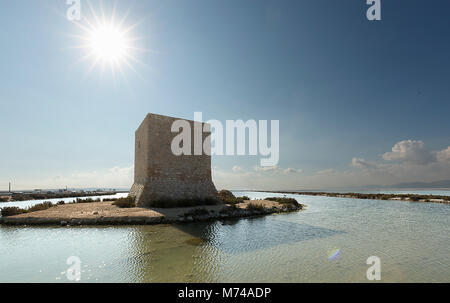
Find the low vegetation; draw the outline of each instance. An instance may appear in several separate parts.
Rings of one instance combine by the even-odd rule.
[[[302,207],[302,206],[297,200],[293,198],[281,197],[270,197],[265,199],[266,200],[273,201],[277,202],[283,206],[287,207],[291,209]]]
[[[17,207],[7,207],[1,208],[0,213],[2,217],[5,217],[19,215],[21,214],[34,212],[46,210],[54,206],[56,206],[50,202],[45,202],[43,203],[37,204],[32,206],[25,209]]]
[[[252,211],[260,212],[264,212],[266,209],[266,207],[264,205],[260,204],[253,203],[249,203],[247,206],[247,210]]]
[[[202,205],[216,205],[220,203],[221,202],[215,199],[208,199],[210,198],[204,199],[177,199],[165,198],[155,201],[153,201],[151,205],[152,207],[161,208],[169,208],[184,207],[188,207]]]
[[[19,215],[25,213],[29,212],[28,211],[24,209],[22,209],[18,207],[3,207],[5,208],[1,208],[0,213],[2,217],[5,217]]]
[[[37,204],[28,208],[27,211],[29,212],[33,212],[46,210],[54,206],[56,206],[50,202],[45,202],[43,203]]]
[[[418,196],[411,196],[409,199],[410,201],[417,202],[421,200]],[[428,199],[427,199],[428,201],[430,200]]]
[[[404,194],[372,193],[354,193],[350,192],[346,193],[319,192],[287,192],[282,191],[277,193],[288,194],[306,195],[313,196],[325,196],[330,197],[351,198],[358,199],[381,200],[390,200],[397,199],[407,201],[412,201],[417,202],[421,201],[426,202],[430,202],[434,200],[440,200],[448,202],[450,201],[450,196],[436,195],[431,195],[409,194]]]
[[[82,196],[86,197],[93,196],[115,195],[117,192],[46,192],[44,193],[13,193],[11,201],[17,201],[36,200],[53,199],[70,198],[74,198]]]
[[[135,199],[133,197],[127,196],[129,197],[121,198],[120,198],[113,202],[112,205],[114,205],[120,208],[132,208],[136,207]]]
[[[235,204],[242,203],[247,200],[250,200],[250,198],[246,196],[239,197],[235,197],[233,193],[230,191],[226,190],[222,190],[218,192],[219,198],[226,204],[231,204],[229,205]]]
[[[73,202],[76,203],[91,203],[100,202],[103,201],[99,198],[95,199],[91,198],[82,199],[78,198]]]
[[[118,200],[120,198],[107,198],[103,199],[103,202],[113,202]]]
[[[0,209],[0,215],[3,217],[13,216],[32,212],[43,211],[56,206],[60,206],[68,204],[85,203],[90,203],[101,202],[101,199],[93,199],[91,198],[83,199],[78,198],[72,202],[66,202],[61,200],[55,204],[47,201],[47,202],[40,203],[27,208],[11,207],[5,207]],[[122,198],[118,199],[105,199],[105,201],[110,201],[114,200],[113,205],[123,208],[131,207],[135,207],[134,201],[130,202],[130,198]]]
[[[219,197],[223,202],[228,203],[231,201],[235,201],[236,198],[232,192],[227,190],[222,190],[218,192]]]

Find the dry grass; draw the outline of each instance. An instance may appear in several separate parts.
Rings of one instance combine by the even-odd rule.
[[[116,200],[111,204],[114,205],[120,208],[132,208],[136,207],[135,199],[129,196],[125,198],[120,198]]]

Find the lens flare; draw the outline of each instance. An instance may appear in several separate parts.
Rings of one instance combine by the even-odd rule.
[[[340,254],[341,254],[341,250],[337,248],[333,249],[333,250],[329,252],[328,256],[328,260],[330,261],[337,260],[335,259],[339,258]]]

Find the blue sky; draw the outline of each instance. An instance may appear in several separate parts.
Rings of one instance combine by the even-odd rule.
[[[366,19],[367,6],[363,0],[247,1],[118,1],[117,14],[123,16],[130,10],[127,21],[130,25],[140,21],[132,34],[142,38],[135,43],[149,51],[136,54],[141,63],[134,63],[135,71],[125,68],[122,77],[113,78],[111,73],[95,68],[87,74],[91,61],[79,62],[84,50],[68,48],[80,42],[74,36],[81,30],[65,18],[66,0],[1,1],[0,8],[0,38],[2,42],[0,61],[0,106],[2,113],[0,124],[0,189],[6,189],[9,181],[19,188],[79,186],[127,187],[131,185],[134,150],[134,131],[148,112],[193,119],[194,110],[203,112],[204,119],[280,120],[280,161],[278,167],[268,170],[258,169],[259,157],[214,157],[214,181],[219,188],[265,188],[294,189],[389,184],[411,181],[432,181],[450,178],[450,101],[450,35],[449,0],[382,1],[382,21],[370,22]],[[89,15],[87,1],[81,0],[82,16]],[[104,0],[107,17],[114,2]],[[99,1],[91,1],[95,10],[100,8]]]

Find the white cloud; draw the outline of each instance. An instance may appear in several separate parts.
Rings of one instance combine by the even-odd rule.
[[[397,143],[393,146],[392,151],[387,153],[383,154],[383,159],[390,161],[402,161],[415,163],[420,164],[425,164],[433,162],[434,160],[433,154],[424,148],[424,142],[420,141],[410,140],[406,140]]]
[[[120,167],[116,166],[106,170],[87,171],[85,172],[78,172],[66,175],[60,175],[47,179],[43,179],[38,183],[34,182],[26,187],[33,188],[39,187],[42,188],[63,188],[66,186],[73,188],[131,188],[134,179],[133,172],[134,171],[133,166],[125,167]]]
[[[352,161],[351,165],[355,167],[367,169],[376,168],[377,166],[376,164],[372,163],[369,162],[361,158],[353,158]]]
[[[263,167],[259,166],[255,166],[254,169],[255,171],[260,172],[275,172],[280,171],[280,168],[277,166],[265,166]]]
[[[350,165],[354,168],[339,170],[331,168],[308,174],[303,173],[300,169],[290,167],[282,168],[278,166],[268,167],[255,167],[250,171],[236,169],[225,171],[217,170],[213,172],[214,181],[218,188],[239,189],[282,190],[326,189],[372,185],[388,185],[406,182],[429,182],[450,179],[450,148],[438,151],[429,151],[421,140],[407,140],[395,143],[391,151],[383,154],[379,161],[371,161],[358,157],[353,157]]]
[[[290,168],[286,168],[288,169],[284,169],[283,172],[285,174],[301,174],[302,172],[302,170],[300,169]]]
[[[215,166],[212,172],[213,180],[218,189],[271,189],[275,190],[288,189],[295,189],[299,187],[299,178],[301,178],[302,169],[288,168],[284,169],[277,166],[265,167],[255,166],[253,170],[247,171],[239,166],[239,169],[233,167],[231,170],[227,169],[221,169]]]
[[[302,173],[302,170],[300,169],[292,168],[288,168],[284,169],[277,166],[266,167],[256,166],[255,165],[254,170],[257,172],[268,172],[286,174],[284,175],[291,174],[298,174]]]
[[[422,141],[409,140],[396,143],[390,152],[383,154],[381,161],[368,161],[362,158],[354,157],[351,162],[351,168],[342,170],[328,169],[309,174],[303,173],[301,169],[291,167],[283,168],[278,166],[266,167],[257,166],[249,170],[237,165],[231,168],[221,169],[215,166],[212,173],[214,181],[218,189],[249,189],[272,190],[321,189],[337,187],[345,187],[371,185],[386,185],[399,183],[420,181],[427,182],[450,179],[450,147],[437,151],[428,151]],[[66,186],[83,188],[87,187],[110,188],[130,188],[133,182],[133,166],[123,167],[116,166],[109,169],[78,172],[70,174],[61,174],[45,178],[25,180],[23,184],[13,184],[18,188],[28,189],[37,188],[62,188]],[[7,181],[0,183],[8,185]]]
[[[325,175],[332,175],[336,174],[336,171],[335,170],[330,168],[331,169],[327,169],[316,172],[315,176],[316,175],[320,175],[318,176]]]
[[[450,145],[447,149],[440,151],[439,150],[436,154],[436,157],[439,162],[449,162],[450,164]]]
[[[375,163],[366,161],[360,158],[353,158],[351,166],[363,169],[354,173],[360,180],[352,180],[348,184],[360,182],[364,182],[363,185],[374,184],[386,185],[407,182],[429,182],[442,180],[450,178],[450,147],[444,150],[438,151],[430,151],[425,148],[424,142],[413,140],[405,140],[395,144],[391,152],[384,153],[381,157],[389,163]]]

